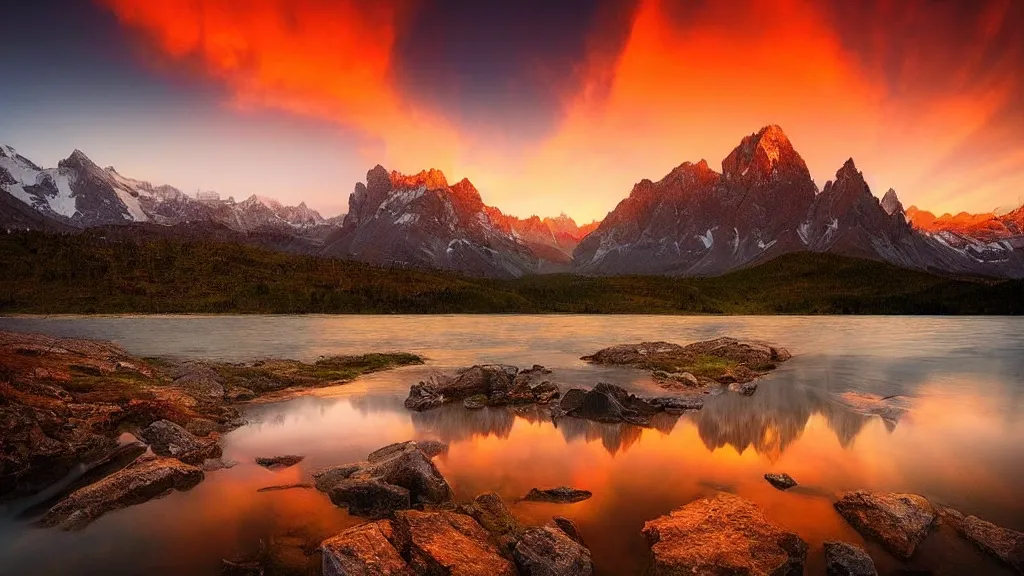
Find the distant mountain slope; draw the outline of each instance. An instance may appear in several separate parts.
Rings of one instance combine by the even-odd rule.
[[[541,271],[553,265],[569,265],[571,252],[579,238],[579,230],[570,218],[540,220],[536,217],[524,220],[504,215],[500,210],[484,204],[478,191],[467,178],[449,186],[443,173],[433,169],[413,175],[390,172],[378,165],[367,173],[366,183],[357,183],[349,201],[349,210],[341,228],[327,238],[324,255],[355,259],[371,263],[449,269],[483,276],[516,277]]]
[[[802,159],[779,126],[768,126],[746,138],[722,162],[722,174],[712,171],[706,162],[683,163],[658,182],[643,180],[574,251],[574,270],[587,274],[627,274],[718,275],[789,253],[803,251],[824,252],[880,260],[910,268],[958,274],[1024,277],[1024,254],[1014,242],[955,242],[941,235],[919,234],[911,227],[894,190],[887,192],[882,203],[873,195],[851,158],[819,193]]]
[[[515,280],[472,277],[446,271],[383,267],[364,263],[301,255],[216,240],[182,241],[172,236],[127,236],[123,233],[142,224],[89,230],[75,235],[51,235],[34,232],[0,235],[0,313],[645,313],[672,314],[1024,314],[1024,280],[981,281],[952,279],[896,267],[881,262],[828,254],[804,252],[785,255],[766,263],[716,277],[530,275]]]
[[[43,169],[8,146],[0,146],[0,201],[0,221],[3,225],[36,229],[60,227],[83,228],[116,224],[148,222],[164,225],[174,225],[192,222],[212,222],[222,224],[236,231],[247,232],[270,227],[300,231],[304,229],[327,225],[327,221],[304,204],[294,207],[284,206],[274,200],[253,196],[243,202],[226,201],[204,202],[191,197],[170,186],[157,186],[121,175],[113,167],[101,168],[78,149],[53,169]],[[19,205],[10,203],[12,199],[35,211],[42,219],[31,217]]]

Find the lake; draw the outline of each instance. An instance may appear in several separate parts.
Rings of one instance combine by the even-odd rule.
[[[360,522],[313,489],[258,493],[257,488],[307,480],[315,468],[363,459],[368,452],[395,441],[436,438],[450,443],[450,451],[434,460],[462,500],[487,490],[499,492],[523,521],[543,523],[553,515],[569,516],[579,526],[600,574],[642,574],[650,552],[640,532],[643,523],[703,495],[725,490],[756,501],[773,521],[800,534],[811,546],[807,574],[823,574],[822,542],[832,539],[865,542],[831,507],[837,493],[858,488],[917,493],[1009,528],[1024,531],[1024,318],[841,317],[495,316],[137,316],[129,317],[0,317],[0,329],[113,340],[138,356],[173,356],[234,361],[273,357],[311,361],[322,355],[401,350],[424,355],[427,365],[371,375],[352,383],[279,402],[246,407],[247,425],[223,436],[224,456],[239,465],[211,473],[195,489],[108,514],[78,533],[33,528],[16,516],[32,502],[0,504],[0,574],[220,574],[221,560],[257,551],[262,539],[320,538]],[[465,410],[460,404],[422,413],[409,413],[402,404],[410,385],[436,372],[482,363],[544,364],[562,390],[610,381],[640,393],[663,393],[648,375],[627,369],[589,366],[578,358],[612,344],[657,340],[686,343],[723,335],[766,340],[790,350],[795,357],[761,380],[754,396],[710,395],[702,411],[657,420],[650,429],[561,418],[556,425],[532,409]],[[962,541],[928,538],[911,566],[943,573],[1007,573]],[[568,485],[593,491],[592,499],[576,504],[512,503],[532,488]],[[855,394],[898,395],[906,412],[886,420],[853,407],[848,399]],[[253,457],[303,453],[306,461],[275,473],[254,465]],[[787,493],[776,490],[762,478],[768,472],[789,472],[801,485]],[[870,541],[866,546],[882,573],[894,573],[901,565]]]

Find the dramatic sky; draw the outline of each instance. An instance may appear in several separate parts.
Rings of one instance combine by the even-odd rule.
[[[1024,2],[1018,0],[518,0],[8,0],[0,18],[0,139],[41,164],[52,165],[76,148],[129,176],[189,190],[212,189],[240,200],[255,192],[295,204],[301,200],[329,215],[344,211],[354,183],[376,164],[408,173],[436,166],[453,182],[466,176],[478,186],[486,202],[518,216],[568,214],[580,221],[603,217],[642,178],[658,179],[684,161],[705,158],[715,168],[743,136],[771,123],[782,125],[820,186],[851,156],[878,196],[893,186],[904,202],[938,212],[983,211],[1019,204],[1024,195]]]

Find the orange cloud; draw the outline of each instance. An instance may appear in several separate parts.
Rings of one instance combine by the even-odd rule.
[[[456,132],[438,115],[399,95],[393,80],[392,51],[404,15],[411,10],[410,2],[374,2],[363,0],[300,0],[285,2],[278,0],[196,0],[188,2],[155,2],[148,0],[102,0],[124,24],[136,29],[167,57],[177,61],[197,61],[203,72],[227,85],[237,106],[244,108],[271,108],[332,121],[357,130],[382,144],[383,156],[372,160],[410,168],[444,161],[459,146]]]

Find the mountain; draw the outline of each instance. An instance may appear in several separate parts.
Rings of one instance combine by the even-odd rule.
[[[303,204],[295,207],[285,206],[274,200],[255,196],[237,204],[233,201],[200,201],[171,186],[157,186],[121,175],[113,167],[101,168],[79,150],[75,150],[68,158],[59,162],[57,168],[43,169],[8,146],[0,146],[0,225],[16,228],[49,229],[70,229],[144,222],[170,226],[193,222],[207,222],[218,223],[238,232],[250,232],[266,228],[300,231],[329,224],[320,214]]]
[[[484,204],[479,192],[467,178],[449,186],[443,172],[433,169],[413,175],[390,172],[378,165],[367,173],[366,183],[357,183],[349,201],[349,210],[341,228],[328,237],[323,254],[381,264],[450,269],[483,276],[513,277],[569,266],[572,251],[580,239],[580,230],[573,221],[564,215],[555,219],[515,218]]]
[[[873,194],[850,158],[819,193],[804,162],[780,127],[772,125],[748,136],[722,161],[722,174],[711,169],[706,161],[682,163],[658,182],[643,179],[591,234],[585,237],[574,252],[574,270],[586,274],[630,274],[717,275],[789,253],[803,251],[822,252],[884,261],[909,268],[947,273],[1012,277],[1024,277],[1024,246],[1017,239],[998,242],[956,239],[940,234],[923,234],[912,227],[913,208],[904,212],[895,190],[889,190],[881,202]]]
[[[925,232],[934,234],[944,232],[959,235],[983,242],[991,242],[1021,236],[1024,232],[1024,206],[1006,214],[1000,215],[993,213],[972,214],[964,212],[955,215],[947,214],[937,217],[932,213],[912,206],[907,209],[907,216],[915,229]]]

